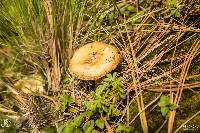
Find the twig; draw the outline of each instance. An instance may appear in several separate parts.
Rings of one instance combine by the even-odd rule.
[[[170,92],[170,85],[168,84],[164,85],[166,84],[162,85],[156,85],[142,86],[142,90],[152,91],[157,92]],[[192,89],[196,89],[194,88],[198,89],[200,86],[200,82],[195,83],[185,84],[183,86],[183,90]],[[172,84],[171,87],[171,91],[175,92],[178,91],[178,85],[174,84]]]
[[[130,123],[130,124],[134,122],[135,120],[142,112],[153,104],[161,97],[162,93],[160,93],[160,95],[152,101],[142,110],[134,117]]]
[[[113,133],[113,131],[111,127],[107,121],[107,118],[106,117],[102,117],[103,119],[108,132],[109,133]]]
[[[139,12],[139,0],[136,0],[136,4],[137,12]]]
[[[185,81],[189,70],[189,68],[193,59],[194,59],[195,54],[197,53],[200,48],[199,41],[198,42],[194,42],[196,43],[191,48],[188,53],[188,55],[185,59],[181,74],[180,79],[180,83],[179,83],[177,92],[174,100],[173,103],[178,104],[179,104],[183,90]],[[170,111],[170,112],[168,124],[168,133],[171,133],[173,131],[173,127],[174,119],[176,114],[176,110],[174,110]]]
[[[160,131],[167,122],[167,121],[166,119],[163,123],[155,133],[159,133]]]
[[[18,113],[11,110],[3,108],[0,107],[0,112],[11,114],[16,114]]]
[[[141,90],[141,85],[139,81],[138,83],[139,76],[137,72],[138,70],[139,72],[139,69],[136,62],[137,62],[135,50],[133,48],[133,43],[131,42],[131,38],[128,32],[127,33],[129,48],[130,48],[133,60],[128,59],[126,58],[127,56],[125,55],[125,59],[128,64],[129,69],[131,69],[132,82],[133,82],[135,92],[137,97],[136,97],[138,105],[138,109],[140,113],[139,114],[141,123],[143,130],[144,133],[148,133],[148,128],[146,116],[144,106],[143,98],[142,93],[138,94],[138,88],[140,92]],[[126,23],[126,21],[124,22],[125,24],[125,30],[128,31]]]
[[[166,28],[174,31],[185,32],[193,32],[200,33],[200,29],[195,29],[195,27],[188,27],[180,25],[169,24],[161,23],[161,27],[162,26]]]

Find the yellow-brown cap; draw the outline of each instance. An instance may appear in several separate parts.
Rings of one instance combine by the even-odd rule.
[[[117,48],[111,45],[100,42],[94,42],[85,45],[76,50],[69,64],[69,70],[72,75],[80,79],[85,80],[95,80],[104,76],[111,71],[116,68],[120,60],[120,59]]]

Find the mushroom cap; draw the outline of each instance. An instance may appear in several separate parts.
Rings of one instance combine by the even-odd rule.
[[[73,56],[70,61],[69,66],[69,70],[72,75],[80,79],[85,80],[95,80],[104,76],[111,71],[116,68],[120,60],[120,59],[117,48],[111,45],[100,42],[94,42],[85,45],[76,50]]]
[[[41,76],[37,75],[30,75],[32,76],[28,76],[21,79],[17,81],[14,85],[16,88],[27,94],[38,93],[43,93],[44,91],[44,85],[45,87],[44,81]]]

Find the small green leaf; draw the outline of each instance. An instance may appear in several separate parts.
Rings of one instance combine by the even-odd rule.
[[[93,113],[92,111],[87,111],[81,114],[83,115],[81,116],[86,117],[90,117],[94,114]]]
[[[68,111],[72,113],[78,112],[77,111],[77,110],[73,108],[68,108]]]
[[[120,132],[128,132],[128,133],[133,131],[133,128],[129,126],[125,126],[124,124],[120,123],[119,122],[117,129],[116,127],[116,131],[117,133]]]
[[[137,11],[135,7],[130,5],[127,7],[127,10],[130,12],[136,12]]]
[[[107,76],[109,80],[112,79],[112,75],[111,74],[107,74]]]
[[[79,128],[75,128],[74,132],[72,133],[83,133],[83,131]]]
[[[117,75],[117,72],[114,72],[113,75],[113,79],[115,79]]]
[[[110,13],[109,15],[108,13],[108,17],[109,21],[113,21],[114,17],[114,13]]]
[[[104,78],[103,81],[108,82],[110,82],[110,78]]]
[[[81,125],[83,120],[83,116],[81,115],[77,116],[76,118],[74,118],[73,122],[76,127],[80,126]]]
[[[169,108],[167,107],[161,107],[161,112],[163,117],[166,117],[169,111]]]
[[[67,77],[65,77],[61,82],[64,84],[69,84],[70,83],[70,79]]]
[[[60,97],[61,107],[61,111],[65,111],[65,110],[69,104],[71,104],[75,102],[73,98],[71,96],[67,95],[63,95]]]
[[[96,126],[97,126],[102,129],[104,128],[104,120],[101,118],[97,119],[95,122]]]
[[[96,94],[97,95],[101,95],[105,89],[106,90],[109,86],[109,84],[105,83],[97,87],[96,92],[95,90]]]
[[[112,85],[113,89],[116,89],[118,86],[119,85],[115,82],[113,82]]]
[[[96,130],[92,130],[92,133],[102,133]]]
[[[176,7],[177,3],[177,0],[167,0],[168,5],[172,7]]]
[[[108,112],[108,107],[104,106],[102,106],[103,111]]]
[[[170,104],[169,107],[170,110],[174,110],[178,108],[179,106],[176,104]]]
[[[66,95],[64,95],[60,97],[61,104],[61,108],[60,106],[62,112],[64,112],[68,103]]]
[[[83,127],[83,129],[84,133],[91,133],[91,132],[94,128],[94,120],[92,120],[87,122],[86,122]]]
[[[127,98],[126,97],[126,95],[122,93],[119,93],[120,97],[123,99]]]
[[[68,103],[71,104],[75,102],[75,100],[70,96],[68,96]]]
[[[62,133],[73,133],[73,132],[75,128],[73,124],[69,122],[67,123],[66,124],[66,125],[62,131]]]
[[[169,97],[165,96],[161,96],[160,100],[158,104],[158,106],[163,107],[164,107],[170,104],[170,100]]]
[[[91,100],[93,101],[86,101],[84,104],[87,109],[88,110],[92,111],[96,111],[97,107],[97,105],[96,101]]]
[[[116,108],[114,109],[113,110],[113,115],[115,116],[119,116],[120,115],[120,111]]]

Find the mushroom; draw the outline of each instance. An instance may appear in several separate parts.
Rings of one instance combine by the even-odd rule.
[[[37,93],[41,93],[44,92],[44,85],[45,87],[44,81],[41,76],[37,75],[30,75],[32,76],[25,77],[17,81],[14,85],[16,88],[27,94]]]
[[[85,45],[76,50],[73,56],[70,61],[69,66],[69,70],[72,75],[80,79],[85,80],[95,80],[104,76],[108,73],[110,72],[117,67],[118,64],[120,59],[117,48],[111,45],[100,42],[94,42]]]

